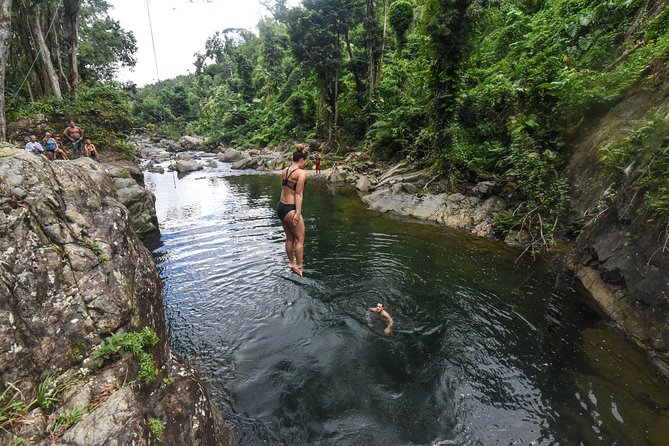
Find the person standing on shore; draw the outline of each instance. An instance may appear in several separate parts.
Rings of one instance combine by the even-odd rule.
[[[317,176],[320,176],[321,174],[321,157],[319,153],[316,153],[315,158],[314,156],[315,168]]]
[[[83,130],[77,126],[76,126],[74,122],[70,121],[68,127],[64,128],[63,135],[67,138],[65,139],[71,143],[73,150],[73,158],[78,158],[77,154],[82,157],[83,151],[82,152],[83,145],[82,139],[83,137]]]
[[[298,144],[292,158],[292,164],[281,171],[281,196],[277,208],[277,213],[282,223],[286,237],[285,248],[289,263],[289,268],[299,276],[303,276],[303,257],[305,233],[305,226],[302,211],[303,197],[307,174],[305,170],[308,155],[304,144]]]

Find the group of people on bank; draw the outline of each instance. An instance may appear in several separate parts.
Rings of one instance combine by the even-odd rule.
[[[38,141],[36,135],[30,135],[29,141],[25,146],[24,151],[37,155],[45,154],[49,160],[66,160],[70,159],[63,143],[60,137],[54,135],[50,132],[46,132],[41,141]],[[83,131],[80,127],[76,126],[74,122],[70,122],[66,128],[62,132],[64,141],[71,149],[73,158],[85,156],[98,159],[98,151],[95,145],[88,139],[83,140]]]
[[[308,158],[308,147],[304,144],[297,144],[296,149],[292,156],[292,164],[281,171],[281,193],[279,202],[277,206],[277,215],[281,221],[286,236],[285,247],[289,269],[298,275],[303,277],[303,262],[305,231],[305,224],[302,215],[302,208],[304,196],[304,190],[307,180],[307,174],[305,170]],[[394,320],[384,308],[382,303],[377,303],[375,307],[367,308],[367,321],[371,324],[370,314],[376,314],[388,322],[384,332],[389,335],[394,325]],[[315,165],[316,175],[320,177],[321,169],[321,156],[317,153],[315,157]],[[336,165],[331,172],[336,172]]]

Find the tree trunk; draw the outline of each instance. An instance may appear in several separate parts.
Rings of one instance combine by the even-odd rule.
[[[54,26],[49,34],[48,39],[51,48],[53,48],[55,52],[55,59],[60,81],[65,87],[67,91],[71,91],[71,87],[63,66],[62,60],[60,31],[62,27],[53,25]],[[49,7],[48,10],[48,16],[52,17],[59,14],[58,9]]]
[[[50,52],[46,44],[40,21],[41,11],[39,3],[35,8],[33,16],[33,35],[46,71],[47,79],[54,95],[60,99],[62,99],[62,95],[56,71],[51,60]]]
[[[6,141],[5,95],[5,70],[9,54],[9,44],[12,33],[11,26],[11,0],[0,0],[0,141]]]
[[[37,61],[39,54],[36,50],[33,44],[33,39],[31,33],[32,28],[28,16],[28,12],[24,8],[18,7],[16,8],[17,22],[19,23],[14,26],[21,46],[21,51],[17,48],[12,49],[14,53],[22,53],[17,58],[21,61],[15,66],[20,67],[20,73],[24,73],[27,78],[26,83],[31,101],[34,102],[39,98],[43,97],[44,86],[40,78],[35,71],[42,68]]]
[[[367,93],[368,109],[370,106],[374,96],[374,91],[376,88],[377,52],[376,19],[376,0],[367,0],[366,23],[366,46],[368,59],[367,82],[368,82]]]
[[[78,63],[77,57],[78,43],[78,31],[77,22],[82,0],[64,0],[65,22],[68,29],[70,72],[70,96],[74,99],[76,95],[79,84]]]
[[[387,4],[387,0],[384,0],[383,5],[383,31],[381,43],[381,48],[380,53],[378,59],[378,64],[376,72],[376,77],[375,84],[377,87],[381,79],[383,59],[385,50],[385,46],[387,30],[387,15],[388,11]]]

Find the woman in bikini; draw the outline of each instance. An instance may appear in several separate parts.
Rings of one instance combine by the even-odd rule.
[[[278,215],[281,220],[286,236],[285,247],[289,262],[289,268],[300,276],[304,275],[302,269],[305,232],[305,227],[302,213],[303,193],[307,175],[304,169],[306,164],[308,155],[303,144],[298,144],[294,153],[292,164],[281,172],[281,196],[277,208]]]

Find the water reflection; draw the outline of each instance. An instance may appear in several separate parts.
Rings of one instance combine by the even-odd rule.
[[[278,199],[277,178],[235,175],[223,166],[217,171],[195,173],[175,182],[170,174],[148,176],[147,182],[157,195],[157,207],[163,238],[155,253],[165,284],[165,308],[173,348],[194,363],[208,382],[215,402],[225,410],[242,444],[549,444],[661,444],[668,429],[669,397],[666,386],[644,358],[583,303],[580,296],[568,286],[555,289],[555,277],[547,268],[497,244],[433,226],[390,218],[366,211],[353,191],[335,191],[322,182],[309,180],[304,211],[307,227],[304,280],[288,273],[283,246],[283,232],[273,210]],[[367,326],[364,309],[378,301],[383,301],[397,322],[394,334],[385,337],[382,324]]]

